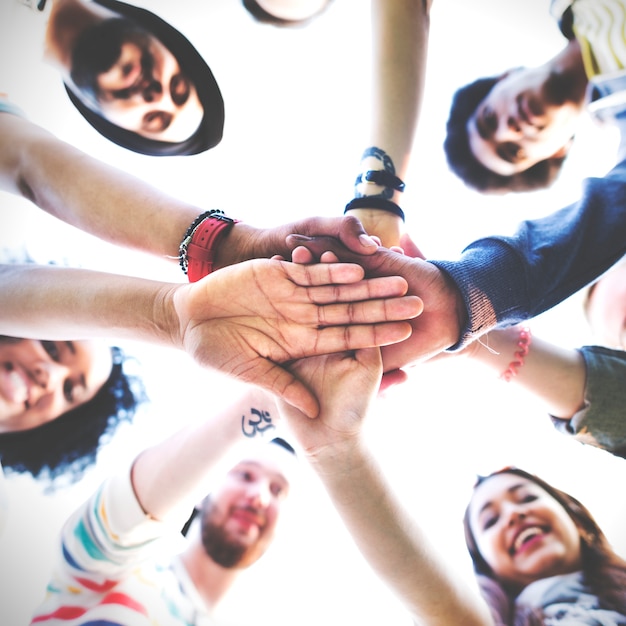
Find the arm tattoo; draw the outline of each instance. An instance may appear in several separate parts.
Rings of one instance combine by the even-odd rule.
[[[251,406],[250,411],[250,415],[242,415],[242,431],[245,437],[253,438],[258,435],[263,436],[266,431],[276,428],[268,411],[257,409]]]

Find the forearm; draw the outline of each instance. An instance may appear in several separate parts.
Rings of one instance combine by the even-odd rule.
[[[372,65],[371,122],[367,142],[360,165],[360,174],[370,170],[386,170],[404,181],[407,170],[423,97],[429,33],[429,2],[422,0],[372,0],[371,14],[372,34]],[[381,238],[383,245],[388,246],[397,245],[404,228],[403,219],[392,213],[375,208],[364,207],[349,211],[364,224],[368,232]],[[355,186],[355,197],[375,195],[380,195],[402,206],[402,191],[370,183]]]
[[[127,276],[66,267],[30,265],[0,265],[0,334],[26,338],[58,340],[105,337],[125,338],[148,341],[180,348],[179,329],[170,302],[177,285]]]
[[[23,196],[53,216],[108,242],[163,257],[177,257],[179,244],[188,226],[203,210],[173,198],[139,179],[89,156],[27,120],[7,113],[0,113],[0,189]]]
[[[319,456],[311,461],[314,471],[318,474],[356,544],[375,572],[397,595],[420,626],[447,626],[451,624],[478,625],[484,626],[492,624],[487,607],[477,593],[455,574],[455,568],[445,561],[432,546],[432,541],[408,515],[396,498],[371,453],[358,445],[323,458]]]
[[[583,357],[578,350],[565,348],[552,344],[537,337],[532,337],[527,354],[523,359],[523,365],[513,368],[517,373],[510,377],[509,383],[523,388],[545,403],[547,412],[556,417],[570,418],[583,407],[586,378],[586,370]],[[472,357],[480,362],[497,375],[501,375],[516,358],[515,352],[519,350],[520,326],[493,330],[482,337],[480,342],[475,342],[467,349],[472,351]]]
[[[207,481],[217,466],[232,450],[233,446],[249,441],[251,437],[263,437],[272,432],[276,412],[274,402],[270,395],[253,386],[228,407],[196,426],[191,426],[140,454],[133,465],[132,482],[138,500],[145,512],[155,519],[166,521],[179,513],[188,514],[190,508],[204,497],[208,491]],[[261,413],[263,417],[263,430],[251,427]]]

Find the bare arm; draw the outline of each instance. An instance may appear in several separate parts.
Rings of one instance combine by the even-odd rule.
[[[355,542],[375,572],[397,595],[420,626],[447,626],[454,624],[489,626],[493,625],[487,606],[477,592],[469,587],[451,564],[445,561],[417,521],[410,518],[361,437],[361,427],[379,384],[382,367],[379,350],[373,349],[350,354],[334,355],[302,360],[295,364],[295,371],[315,389],[322,402],[319,418],[311,420],[289,407],[279,404],[280,409],[302,452],[322,482]]]
[[[379,345],[404,339],[412,332],[407,321],[421,312],[421,301],[411,296],[404,297],[406,282],[398,277],[362,281],[363,271],[358,265],[338,264],[321,264],[306,266],[280,261],[257,259],[222,269],[193,284],[174,284],[71,268],[29,265],[0,266],[0,334],[37,339],[69,339],[101,337],[129,338],[154,342],[185,350],[199,364],[263,387],[312,415],[317,414],[317,401],[306,386],[280,365],[295,358],[341,350]]]
[[[27,119],[8,113],[0,113],[0,189],[26,198],[45,211],[61,220],[110,243],[177,261],[180,243],[188,227],[205,209],[177,200],[142,180],[104,163],[75,148]],[[216,252],[215,267],[219,268],[245,260],[270,257],[276,253],[289,257],[290,250],[285,243],[287,235],[294,232],[309,235],[321,234],[336,237],[353,250],[362,254],[371,254],[377,247],[367,236],[361,224],[352,215],[344,218],[309,218],[271,229],[258,229],[241,222],[229,231]]]
[[[372,95],[372,117],[369,138],[361,163],[361,172],[370,169],[389,169],[389,161],[399,179],[405,179],[423,97],[428,47],[430,0],[372,0]],[[368,233],[379,236],[386,247],[399,244],[404,225],[401,219],[393,214],[376,209],[363,208],[351,211],[363,224]],[[397,191],[386,192],[383,187],[369,184],[357,186],[356,192],[365,195],[385,194],[389,199],[402,206],[402,193]],[[374,152],[372,148],[379,149],[389,160],[386,168],[379,152]]]
[[[514,368],[518,373],[510,378],[510,384],[518,385],[531,393],[547,405],[548,412],[553,416],[568,419],[584,406],[584,395],[586,379],[586,370],[583,357],[578,350],[563,348],[533,336],[522,366]],[[519,350],[520,325],[508,328],[492,330],[466,348],[467,356],[483,364],[490,370],[499,375],[506,371],[510,363],[516,360],[515,352]]]
[[[268,421],[275,425],[275,404],[271,397],[252,387],[248,392],[227,408],[198,425],[186,428],[158,444],[142,452],[134,463],[132,471],[132,483],[137,497],[144,511],[156,519],[164,521],[176,517],[178,513],[185,514],[207,493],[207,479],[234,446],[250,440],[242,428],[242,423],[254,410],[266,412]]]

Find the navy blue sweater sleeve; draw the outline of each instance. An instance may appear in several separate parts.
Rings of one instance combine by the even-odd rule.
[[[448,274],[458,287],[464,298],[468,314],[468,322],[459,341],[449,349],[455,351],[495,326],[505,326],[529,319],[553,307],[590,283],[617,262],[626,252],[626,160],[621,162],[605,177],[584,179],[582,197],[573,204],[545,217],[522,222],[513,236],[493,236],[478,240],[467,246],[457,261],[429,261]]]

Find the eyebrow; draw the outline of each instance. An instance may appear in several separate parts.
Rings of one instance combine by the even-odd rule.
[[[64,343],[71,353],[75,356],[76,352],[75,346],[73,341],[65,341]]]
[[[513,494],[517,491],[526,485],[523,483],[519,483],[512,486],[505,491],[508,493]],[[490,500],[483,504],[483,505],[478,512],[479,517],[485,510],[493,506],[493,502],[494,501]]]

